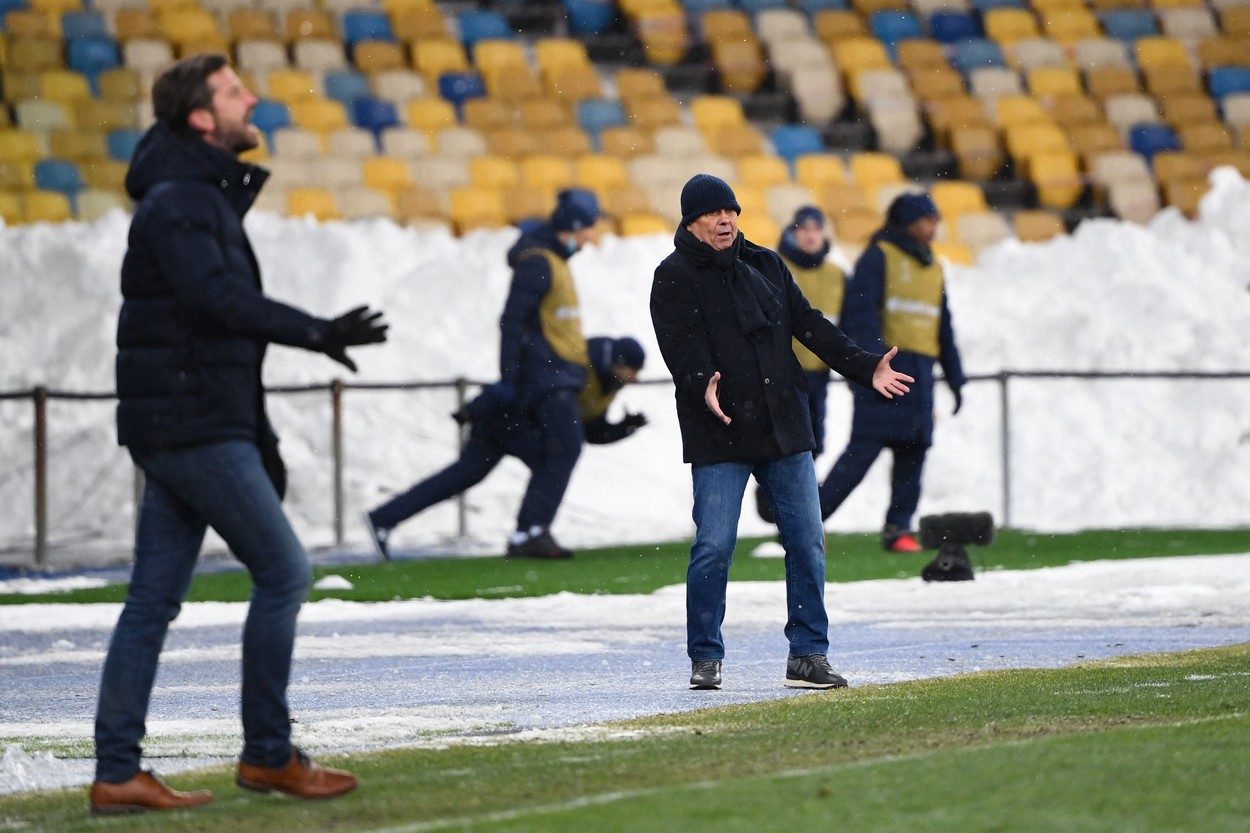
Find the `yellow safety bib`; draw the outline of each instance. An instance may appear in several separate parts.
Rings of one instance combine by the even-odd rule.
[[[844,273],[836,264],[826,261],[813,268],[800,268],[783,257],[783,261],[792,274],[799,288],[810,304],[821,311],[829,319],[836,322],[842,306],[845,284]],[[804,372],[817,372],[828,369],[826,364],[796,339],[792,342],[794,351]]]
[[[580,305],[571,271],[564,260],[551,251],[537,248],[523,252],[521,258],[537,255],[545,257],[550,265],[551,285],[540,305],[540,321],[543,334],[557,356],[569,362],[589,368],[590,364],[587,348],[580,321]]]
[[[886,241],[878,241],[885,257],[884,307],[882,313],[882,326],[883,338],[887,346],[896,346],[901,350],[937,358],[940,354],[940,330],[943,288],[943,274],[941,266],[936,260],[929,266],[925,266],[898,247]]]
[[[615,393],[604,393],[597,373],[592,370],[588,375],[587,383],[578,395],[577,404],[580,416],[584,424],[597,420],[605,415],[615,397]]]

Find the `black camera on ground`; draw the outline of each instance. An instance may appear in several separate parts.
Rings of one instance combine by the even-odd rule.
[[[923,581],[966,581],[975,579],[972,566],[964,545],[988,546],[993,542],[995,530],[992,515],[988,512],[964,512],[921,517],[919,524],[920,545],[926,549],[938,549],[938,554],[922,571]]]

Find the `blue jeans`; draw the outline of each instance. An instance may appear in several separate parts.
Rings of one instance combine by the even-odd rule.
[[[812,453],[813,458],[818,457],[824,452],[825,425],[827,409],[827,399],[828,387],[831,377],[829,369],[815,372],[807,372],[809,412],[816,445]]]
[[[785,629],[791,656],[828,653],[828,619],[824,604],[825,564],[825,538],[821,519],[813,459],[809,451],[776,460],[756,463],[693,464],[695,540],[692,545],[687,578],[687,652],[692,660],[722,660],[725,652],[721,629],[725,614],[728,575],[736,540],[742,500],[749,477],[754,475],[773,508],[785,555],[787,618]]]
[[[876,439],[853,437],[820,488],[820,500],[823,518],[827,518],[835,512],[861,482],[882,450],[888,446],[894,455],[891,479],[891,498],[885,521],[901,530],[909,530],[921,496],[923,467],[929,446],[919,443],[889,443]]]
[[[139,772],[146,717],[160,653],[167,631],[187,593],[206,529],[212,526],[248,570],[254,583],[242,638],[242,685],[241,708],[244,742],[241,760],[257,766],[280,766],[288,763],[292,751],[286,690],[289,681],[297,614],[311,584],[310,564],[285,515],[276,492],[264,470],[257,444],[245,441],[228,441],[154,453],[131,452],[146,478],[136,535],[135,558],[128,594],[104,663],[95,727],[97,781],[123,783]]]

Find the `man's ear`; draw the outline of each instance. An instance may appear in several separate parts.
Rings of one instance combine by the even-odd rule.
[[[187,123],[194,130],[199,133],[211,133],[215,128],[215,119],[211,111],[206,108],[198,108],[191,111],[187,117]]]

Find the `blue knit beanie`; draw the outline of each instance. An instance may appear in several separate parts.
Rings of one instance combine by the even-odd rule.
[[[809,222],[815,222],[819,227],[823,228],[825,224],[825,218],[823,212],[817,207],[808,205],[798,209],[795,214],[791,223],[791,228],[797,228]]]
[[[575,231],[593,226],[597,221],[599,214],[598,202],[593,192],[583,189],[566,189],[557,194],[557,204],[551,216],[551,225],[555,231]]]
[[[724,180],[710,174],[696,174],[687,181],[682,190],[680,204],[682,213],[681,226],[686,227],[703,215],[723,209],[730,209],[740,214],[741,208],[732,189]]]
[[[614,340],[612,346],[612,364],[625,366],[636,370],[642,368],[645,360],[644,348],[637,340],[631,337],[623,337]]]
[[[905,227],[924,217],[932,216],[936,218],[939,214],[937,207],[929,194],[904,193],[897,196],[888,209],[887,218],[889,222]]]

